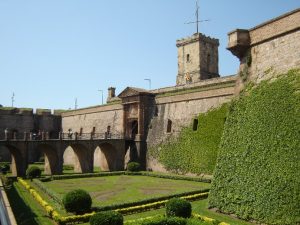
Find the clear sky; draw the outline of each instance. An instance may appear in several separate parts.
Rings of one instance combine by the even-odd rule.
[[[107,88],[114,85],[117,94],[128,86],[148,88],[148,83],[144,78],[150,78],[152,82],[152,89],[175,85],[177,70],[177,57],[176,40],[194,34],[196,29],[194,25],[187,25],[183,23],[195,20],[195,0],[38,0],[0,0],[0,103],[4,106],[11,106],[11,95],[15,93],[15,107],[62,109],[74,108],[75,97],[79,108],[101,104],[101,94],[98,90],[104,90],[104,103],[107,95]],[[200,32],[220,40],[219,53],[219,69],[221,76],[235,74],[238,68],[239,60],[226,50],[227,40],[227,33],[237,28],[251,28],[263,22],[300,7],[300,0],[200,0],[200,19],[210,19],[211,21],[200,24]]]

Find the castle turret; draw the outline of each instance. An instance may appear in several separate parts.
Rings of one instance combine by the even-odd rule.
[[[210,79],[210,78],[219,77],[218,64],[218,52],[219,40],[212,38],[206,36],[200,33],[196,33],[190,37],[184,38],[176,41],[176,45],[178,49],[178,66],[177,85],[182,85],[197,82],[201,80]]]

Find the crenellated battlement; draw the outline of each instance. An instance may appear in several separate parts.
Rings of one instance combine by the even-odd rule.
[[[178,47],[191,43],[195,42],[202,41],[206,43],[216,44],[219,45],[219,41],[218,39],[207,36],[201,33],[196,33],[191,36],[180,39],[179,38],[176,42],[176,46]]]
[[[32,108],[26,108],[8,107],[0,107],[0,115],[16,115],[31,116],[35,115],[42,116],[61,116],[61,114],[68,110],[62,110],[60,109],[58,110],[44,109],[39,108],[34,111],[34,109]]]

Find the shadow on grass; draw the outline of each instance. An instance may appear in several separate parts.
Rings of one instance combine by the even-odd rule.
[[[9,199],[11,207],[12,207],[13,211],[14,214],[18,225],[39,225],[39,224],[36,220],[37,215],[36,215],[24,201],[21,197],[16,189],[15,185],[11,185],[11,188],[5,190]]]

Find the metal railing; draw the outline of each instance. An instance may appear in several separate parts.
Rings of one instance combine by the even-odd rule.
[[[30,132],[19,133],[13,132],[15,133],[5,133],[4,138],[2,137],[0,140],[13,141],[19,141],[21,140],[26,141],[30,141],[51,140],[94,140],[115,139],[124,139],[124,135],[121,133],[112,133],[108,132],[102,133],[81,133],[73,132],[75,133],[70,132],[66,133],[60,132],[53,133],[45,132],[36,133]]]

